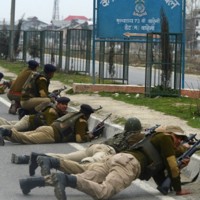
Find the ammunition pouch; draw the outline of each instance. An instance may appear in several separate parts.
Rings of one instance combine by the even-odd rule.
[[[36,128],[40,126],[43,126],[47,124],[43,114],[42,113],[38,113],[34,115],[34,125]]]

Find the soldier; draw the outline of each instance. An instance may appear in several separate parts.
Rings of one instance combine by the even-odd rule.
[[[52,123],[51,126],[41,126],[35,130],[34,131],[22,132],[18,132],[17,130],[13,129],[10,130],[1,128],[0,131],[0,145],[3,146],[4,144],[4,139],[10,141],[14,143],[29,144],[36,144],[70,142],[78,142],[78,143],[91,141],[94,137],[89,131],[88,128],[88,120],[90,116],[94,111],[94,109],[90,106],[86,104],[82,104],[79,112],[72,112],[68,113],[60,118],[59,118]]]
[[[28,113],[34,112],[34,108],[41,103],[44,102],[50,103],[53,100],[48,96],[49,94],[49,89],[50,79],[52,79],[56,70],[56,68],[54,65],[50,64],[46,64],[44,67],[44,68],[43,72],[39,73],[35,72],[31,73],[23,86],[22,91],[22,93],[20,103],[22,108],[28,111],[30,112]]]
[[[48,125],[48,126],[52,124],[57,118],[61,117],[67,113],[68,104],[70,100],[69,98],[65,97],[61,97],[56,100],[57,101],[56,105],[55,103],[42,103],[36,107],[37,113],[35,114],[30,115],[26,115],[18,121],[7,121],[6,119],[0,118],[1,129],[2,128],[11,129],[13,128],[17,130],[17,131],[21,131],[21,132],[34,130],[40,126]]]
[[[167,169],[169,175],[171,179],[172,186],[177,195],[185,195],[190,194],[190,191],[182,188],[180,178],[180,170],[176,161],[176,149],[187,137],[182,129],[178,126],[165,126],[164,128],[156,130],[159,131],[150,138],[146,138],[131,148],[126,152],[108,156],[101,162],[85,164],[80,164],[74,161],[45,157],[42,164],[43,172],[48,173],[51,168],[55,168],[67,173],[53,173],[50,175],[34,178],[22,179],[20,181],[20,186],[24,194],[28,194],[30,190],[36,187],[54,186],[55,197],[59,200],[66,200],[65,187],[71,187],[83,192],[95,199],[109,199],[116,194],[131,185],[132,181],[138,178],[142,180],[148,180],[153,176],[162,170]],[[185,159],[185,165],[187,165],[190,159]],[[40,159],[39,155],[38,159]]]
[[[17,110],[17,109],[21,107],[20,105],[20,101],[22,89],[23,86],[30,74],[34,71],[34,72],[37,71],[38,67],[39,67],[39,63],[37,61],[33,60],[29,60],[28,63],[28,67],[23,70],[22,71],[13,82],[11,85],[10,89],[7,94],[8,99],[11,101],[11,105],[9,109],[9,113],[12,114],[16,114]]]
[[[11,82],[10,81],[6,81],[2,80],[4,76],[4,74],[0,72],[0,94],[4,94],[6,89],[9,88],[10,88]]]
[[[38,156],[50,156],[56,158],[62,159],[71,160],[81,163],[92,162],[97,162],[101,160],[106,156],[111,154],[115,154],[124,150],[126,150],[131,146],[144,138],[145,134],[141,133],[142,128],[140,120],[134,117],[127,119],[127,120],[125,124],[124,131],[121,132],[116,134],[112,137],[100,144],[93,144],[91,145],[87,148],[86,149],[67,154],[60,154],[48,153],[44,154],[32,152],[30,156],[28,155],[24,155],[18,156],[14,154],[12,154],[11,162],[13,163],[20,164],[28,164],[29,162],[29,171],[31,176],[35,174],[35,171],[38,166],[37,159]],[[15,157],[15,159],[12,158]]]

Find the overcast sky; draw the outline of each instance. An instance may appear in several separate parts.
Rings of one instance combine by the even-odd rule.
[[[50,23],[51,19],[52,19],[53,13],[54,0],[15,0],[15,21],[19,20],[24,14],[24,19],[34,16],[38,17],[38,19],[47,23]],[[92,18],[93,12],[93,0],[58,0],[59,2],[59,15],[60,19],[64,19],[65,18],[69,15],[80,15],[85,16],[89,18]],[[8,23],[10,20],[11,0],[0,0],[0,20],[1,22],[4,18]]]

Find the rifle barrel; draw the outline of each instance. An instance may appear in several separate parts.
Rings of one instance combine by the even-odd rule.
[[[99,108],[95,109],[93,109],[95,112],[103,108],[102,107],[101,105]]]
[[[101,123],[102,123],[109,118],[112,114],[111,112],[105,119],[103,119]]]

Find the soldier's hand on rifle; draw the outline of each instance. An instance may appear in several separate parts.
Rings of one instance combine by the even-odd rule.
[[[186,159],[185,157],[182,161],[181,159],[181,163],[179,167],[181,169],[185,167],[189,164],[190,160],[190,158],[188,156]]]
[[[182,189],[181,191],[177,191],[176,194],[177,195],[187,195],[192,193],[190,191],[186,189]]]
[[[92,133],[95,138],[100,136],[103,132],[104,128],[104,123],[100,123],[93,129]]]

